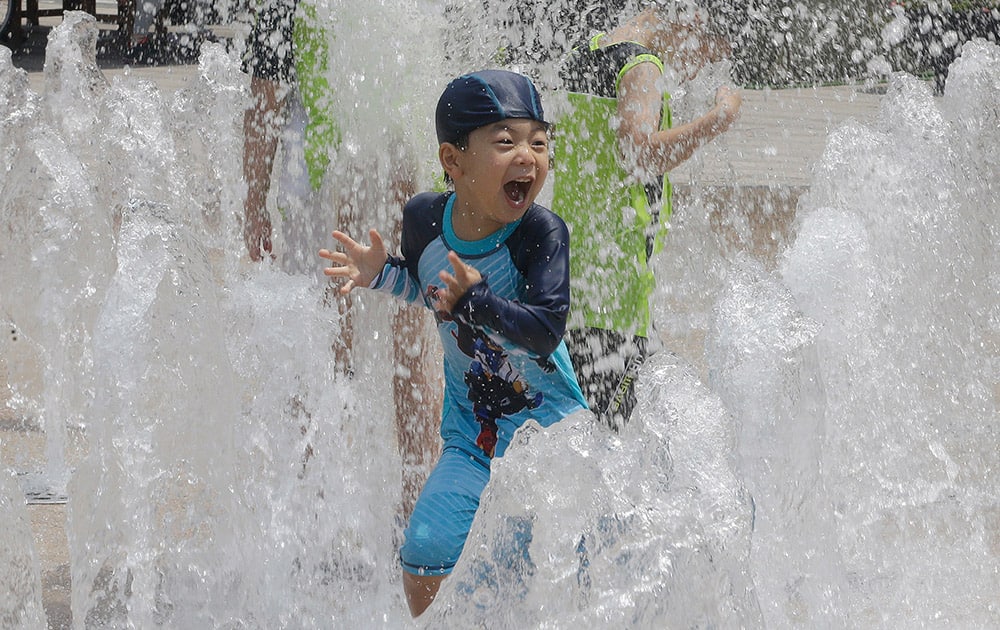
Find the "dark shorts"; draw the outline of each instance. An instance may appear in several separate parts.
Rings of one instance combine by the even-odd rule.
[[[636,404],[635,383],[639,369],[649,353],[648,339],[636,336],[630,337],[614,331],[592,328],[567,330],[566,342],[578,381],[592,411],[613,429],[618,431],[627,422]]]
[[[247,42],[246,51],[243,61],[243,70],[254,77],[266,79],[287,85],[293,85],[295,80],[295,65],[293,39],[295,14],[298,0],[263,0],[258,9],[257,16]]]

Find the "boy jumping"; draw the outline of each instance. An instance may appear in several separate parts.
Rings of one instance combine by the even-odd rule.
[[[336,230],[332,233],[344,251],[320,250],[319,256],[332,262],[324,274],[346,280],[339,291],[345,294],[358,286],[383,291],[413,302],[420,301],[434,311],[444,351],[445,394],[441,428],[443,451],[417,502],[400,550],[404,589],[412,615],[418,616],[428,607],[459,558],[489,476],[491,459],[502,456],[515,430],[531,418],[545,427],[586,406],[563,341],[569,305],[569,233],[563,220],[534,202],[550,169],[548,129],[537,90],[528,78],[508,71],[488,70],[458,77],[446,87],[435,110],[440,162],[455,191],[417,194],[404,207],[400,257],[389,256],[379,232],[371,229],[369,247]]]

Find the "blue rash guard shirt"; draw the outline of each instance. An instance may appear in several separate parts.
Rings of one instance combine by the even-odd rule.
[[[444,353],[445,392],[441,426],[443,454],[417,501],[400,553],[404,569],[415,574],[440,575],[449,573],[457,561],[488,478],[491,457],[502,457],[516,429],[531,418],[546,427],[587,406],[571,365],[563,337],[569,305],[569,235],[565,223],[552,212],[534,203],[521,218],[480,241],[459,240],[452,227],[453,193],[420,193],[405,205],[403,217],[401,257],[391,257],[370,288],[390,292],[413,303],[421,301],[434,311],[436,293],[442,286],[439,271],[455,272],[446,257],[453,250],[468,264],[476,268],[484,279],[468,290],[451,313],[435,312]]]
[[[563,337],[569,306],[569,233],[563,221],[550,211],[534,203],[521,218],[480,241],[459,240],[452,227],[453,193],[423,193],[410,200],[404,209],[400,258],[390,257],[381,275],[371,284],[374,289],[388,291],[411,302],[421,301],[433,311],[436,293],[442,286],[439,271],[455,272],[446,257],[453,250],[468,264],[476,268],[484,279],[463,295],[452,314],[434,312],[444,351],[445,395],[441,431],[445,445],[455,442],[470,449],[476,457],[502,456],[515,430],[530,418],[546,427],[586,405],[569,360]],[[495,449],[483,447],[483,425],[496,424]]]

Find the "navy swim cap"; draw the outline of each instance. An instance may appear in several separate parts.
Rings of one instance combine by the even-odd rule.
[[[462,76],[450,82],[439,99],[436,111],[436,132],[440,143],[455,143],[472,131],[483,126],[509,118],[523,118],[532,119],[546,124],[539,94],[530,79],[520,74],[502,70],[485,70]]]

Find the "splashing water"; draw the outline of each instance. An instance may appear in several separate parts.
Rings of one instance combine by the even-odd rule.
[[[45,94],[33,95],[0,47],[0,159],[6,175],[0,187],[0,316],[13,323],[42,366],[41,395],[11,399],[45,428],[51,481],[67,494],[73,617],[76,627],[639,627],[646,628],[985,627],[997,624],[998,513],[995,497],[1000,357],[1000,259],[995,204],[1000,145],[1000,50],[974,41],[953,66],[942,98],[911,77],[894,76],[875,124],[846,123],[832,134],[799,209],[794,239],[773,268],[727,246],[691,206],[656,264],[663,280],[680,268],[696,275],[670,288],[669,309],[685,303],[705,353],[657,354],[642,371],[636,418],[618,435],[608,434],[582,412],[546,431],[529,424],[497,463],[462,559],[419,625],[408,619],[395,554],[400,539],[400,466],[388,387],[392,371],[390,304],[374,294],[356,302],[354,372],[348,376],[335,351],[342,321],[314,274],[245,266],[236,217],[242,210],[242,112],[250,101],[236,53],[206,44],[195,83],[170,97],[128,75],[107,82],[93,60],[94,22],[71,12],[49,41]],[[382,190],[401,160],[418,181],[430,181],[434,170],[421,155],[431,142],[430,106],[457,61],[428,41],[445,28],[435,8],[399,0],[362,8],[321,5],[373,41],[389,41],[385,57],[370,56],[351,37],[339,43],[343,89],[333,105],[348,134],[322,190],[309,202],[325,213],[348,188],[372,208],[372,225],[386,226],[395,210]],[[0,484],[9,539],[1,581],[15,596],[0,618],[36,628],[42,613],[35,555],[15,483]],[[72,466],[65,456],[67,426],[86,434],[86,454]],[[671,318],[662,285],[655,316]]]
[[[0,542],[0,556],[4,563],[2,578],[5,596],[0,603],[0,623],[5,627],[44,627],[45,621],[42,599],[42,588],[39,575],[37,554],[32,543],[29,519],[23,504],[21,493],[10,470],[0,476],[0,524],[4,532],[3,542]]]

